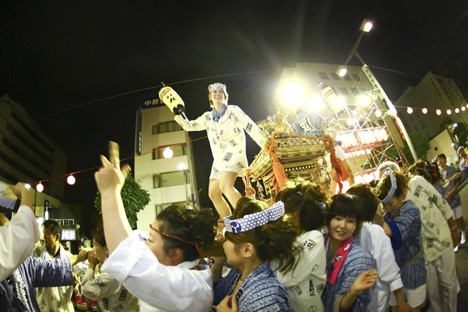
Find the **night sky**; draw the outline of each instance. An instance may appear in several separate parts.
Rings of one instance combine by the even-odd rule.
[[[374,19],[374,29],[364,36],[359,49],[361,56],[372,69],[391,99],[395,102],[408,84],[415,84],[429,71],[455,79],[463,94],[468,97],[468,0],[443,1],[430,0],[362,1],[263,0],[237,1],[171,1],[9,1],[0,3],[0,94],[7,94],[22,105],[42,126],[44,130],[68,156],[68,172],[77,172],[77,184],[72,188],[66,187],[66,201],[91,206],[96,189],[92,176],[99,165],[98,154],[106,153],[108,139],[121,143],[121,157],[133,164],[135,110],[144,100],[156,96],[162,81],[173,86],[185,100],[188,117],[195,118],[207,109],[206,88],[208,84],[219,81],[227,84],[231,104],[238,104],[256,121],[266,118],[269,105],[283,67],[295,67],[297,62],[343,63],[359,35],[359,26],[364,18]],[[206,162],[198,168],[199,186],[205,187],[211,162]],[[194,151],[198,158],[209,148],[207,140],[201,139],[194,143]],[[250,153],[258,152],[257,147],[249,140]],[[193,138],[202,138],[207,134],[199,132]]]

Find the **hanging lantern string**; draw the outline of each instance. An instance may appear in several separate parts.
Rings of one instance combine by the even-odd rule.
[[[90,171],[95,171],[97,170],[102,166],[99,165],[71,172],[61,175],[54,176],[48,179],[47,178],[38,180],[33,183],[37,184],[41,183],[42,184],[52,179],[65,178],[69,176],[74,176]],[[187,141],[188,142],[183,143],[173,144],[169,146],[166,146],[154,149],[150,152],[142,154],[140,155],[142,156],[157,152],[161,152],[165,150],[164,149],[168,148],[172,148],[184,144],[190,144],[197,141],[202,140],[207,138],[207,136],[206,136],[199,138]],[[134,159],[136,157],[134,156],[128,156],[130,157],[123,158],[122,157],[121,162],[123,162]]]

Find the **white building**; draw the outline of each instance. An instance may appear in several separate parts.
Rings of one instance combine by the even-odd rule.
[[[453,79],[448,78],[433,74],[432,72],[428,72],[424,78],[415,86],[408,87],[402,96],[397,100],[395,105],[399,108],[399,115],[402,119],[408,131],[417,131],[423,134],[430,140],[446,129],[449,123],[458,122],[468,122],[468,111],[465,100],[460,90]],[[408,115],[407,111],[408,106],[413,109],[413,113]],[[425,108],[427,109],[427,113],[421,112]],[[435,112],[440,109],[440,116]],[[450,114],[447,113],[450,109]]]
[[[150,194],[151,201],[138,215],[137,228],[142,229],[147,229],[148,225],[155,219],[156,215],[170,204],[178,202],[192,202],[196,200],[195,196],[197,188],[194,173],[192,146],[187,132],[183,130],[173,119],[173,113],[164,105],[160,103],[159,99],[145,101],[143,106],[137,111],[136,126],[136,143],[134,163],[135,169],[135,178]],[[167,153],[171,150],[173,154],[170,159],[166,159],[163,154]]]

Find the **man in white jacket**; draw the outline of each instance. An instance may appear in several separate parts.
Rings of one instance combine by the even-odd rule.
[[[21,204],[18,211],[9,223],[4,226],[0,227],[0,239],[2,243],[0,247],[0,282],[6,278],[30,255],[35,244],[39,238],[39,229],[34,214],[32,202],[32,197],[30,192],[23,183],[19,183],[10,187],[14,194],[21,199]]]

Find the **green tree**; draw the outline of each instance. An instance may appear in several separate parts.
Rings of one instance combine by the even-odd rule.
[[[428,151],[429,151],[430,147],[429,141],[426,136],[419,132],[411,132],[409,135],[410,138],[418,158],[419,159],[426,160],[426,156]],[[410,150],[407,144],[405,144],[404,149],[404,153],[410,164],[414,163],[414,161]]]
[[[138,181],[137,182],[130,173],[126,178],[124,185],[121,191],[122,200],[124,205],[125,211],[130,225],[134,230],[136,227],[137,217],[137,213],[145,207],[150,201],[150,194],[146,190],[142,188]],[[94,205],[97,210],[102,214],[101,207],[101,195],[99,191],[98,191],[95,198]]]

